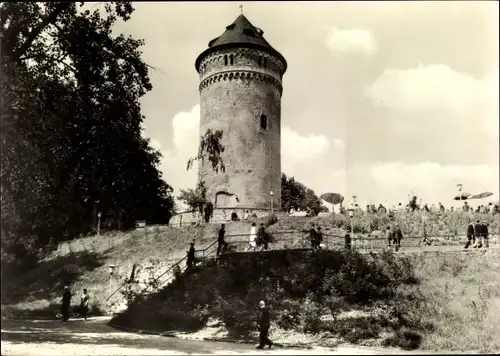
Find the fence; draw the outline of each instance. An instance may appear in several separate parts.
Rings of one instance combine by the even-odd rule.
[[[270,233],[270,242],[267,250],[300,249],[311,248],[311,243],[308,231],[284,231]],[[367,252],[379,250],[387,248],[389,243],[387,237],[359,237],[353,236],[351,239],[351,249]],[[187,269],[187,255],[170,266],[162,273],[151,280],[141,293],[145,293],[153,284],[157,288],[168,283],[174,276],[176,267],[181,273]],[[251,247],[249,238],[251,234],[240,234],[226,235],[225,239],[228,244],[228,252],[251,252],[261,250],[263,246]],[[437,235],[425,237],[430,244],[437,247],[463,246],[467,240],[467,235]],[[206,247],[195,251],[195,260],[202,263],[215,258],[218,246],[218,242],[214,241]],[[323,239],[322,243],[324,249],[344,248],[344,236],[331,234],[323,234]],[[420,249],[425,243],[423,236],[410,236],[402,238],[400,251],[403,252],[408,249]],[[490,236],[489,240],[492,245],[500,246],[500,235],[495,234]],[[111,294],[107,299],[108,300],[129,282],[127,280]]]
[[[408,249],[422,248],[429,244],[435,247],[442,247],[447,248],[453,246],[463,246],[467,240],[467,235],[435,235],[424,238],[423,236],[411,236],[403,237],[401,241],[401,250]],[[296,249],[311,248],[311,243],[308,232],[288,231],[290,232],[279,232],[271,233],[271,242],[268,246],[268,250],[287,249]],[[387,237],[359,237],[353,236],[351,239],[351,245],[353,249],[357,249],[363,251],[371,251],[388,247],[389,242]],[[227,235],[226,240],[230,245],[229,250],[238,252],[258,250],[262,247],[254,249],[250,247],[249,234]],[[344,236],[331,234],[323,234],[322,246],[326,249],[343,248],[344,244]],[[490,243],[494,245],[497,239],[500,246],[500,236],[495,234],[490,236]]]

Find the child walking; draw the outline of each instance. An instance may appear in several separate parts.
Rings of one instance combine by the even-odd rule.
[[[89,296],[87,292],[87,289],[83,289],[83,294],[81,297],[81,316],[85,317],[84,318],[84,320],[87,320],[88,306],[89,300]]]

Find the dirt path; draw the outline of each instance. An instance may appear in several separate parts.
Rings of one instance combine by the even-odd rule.
[[[255,345],[219,342],[183,340],[176,338],[136,334],[117,331],[107,325],[109,318],[105,317],[91,318],[85,322],[81,320],[72,320],[68,322],[40,320],[2,320],[1,335],[1,355],[8,355],[39,356],[54,355],[72,356],[77,355],[184,355],[227,354],[244,355],[257,354],[282,355],[307,354],[312,355],[353,354],[389,354],[412,353],[394,349],[373,349],[358,347],[346,347],[331,349],[324,348],[304,349],[282,348],[274,348],[270,350],[255,350]]]

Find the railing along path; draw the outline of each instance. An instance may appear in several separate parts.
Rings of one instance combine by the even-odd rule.
[[[400,252],[418,253],[427,250],[421,245],[433,246],[432,251],[439,251],[440,246],[449,250],[450,246],[458,247],[464,245],[467,239],[466,234],[458,235],[448,235],[418,236],[404,236],[401,241]],[[308,248],[312,248],[308,231],[282,231],[270,233],[271,239],[267,250],[301,249]],[[388,237],[361,237],[351,236],[351,249],[366,253],[389,248]],[[225,240],[228,244],[228,250],[222,253],[241,252],[255,252],[262,251],[262,245],[254,247],[250,246],[250,233],[243,234],[234,234],[225,236]],[[171,265],[162,273],[158,276],[152,279],[146,287],[141,292],[141,294],[145,293],[149,288],[167,274],[170,273],[165,279],[157,284],[157,288],[170,281],[175,275],[174,270],[177,266],[180,273],[187,269],[187,265],[180,266],[185,260],[187,263],[187,255]],[[218,246],[217,237],[214,237],[214,241],[206,247],[195,251],[195,261],[205,263],[207,260],[215,258],[216,252]],[[324,233],[320,248],[325,249],[344,248],[344,236],[340,235]],[[500,245],[500,235],[494,234],[489,236],[490,248],[498,248]],[[106,299],[108,300],[130,281],[127,280]],[[417,246],[412,246],[412,243],[418,241]],[[439,246],[434,244],[439,242]]]

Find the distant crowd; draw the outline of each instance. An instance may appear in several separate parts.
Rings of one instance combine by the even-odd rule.
[[[366,205],[365,211],[356,204],[355,205],[355,210],[360,213],[383,214],[399,211],[412,212],[420,211],[429,212],[451,212],[456,211],[454,207],[447,208],[440,202],[437,206],[433,205],[430,208],[427,204],[411,206],[410,204],[404,205],[400,203],[390,209],[386,208],[383,204],[379,204],[377,208],[375,204]],[[475,208],[468,204],[468,202],[465,202],[461,209],[464,212],[472,212],[484,214],[500,214],[500,208],[498,204],[490,203],[486,205],[480,205]],[[340,210],[340,214],[347,214],[348,209],[341,205]]]

